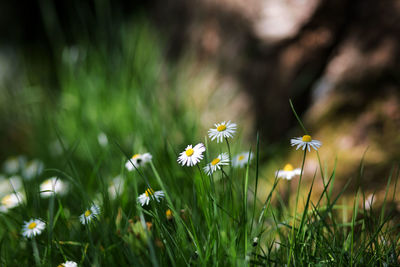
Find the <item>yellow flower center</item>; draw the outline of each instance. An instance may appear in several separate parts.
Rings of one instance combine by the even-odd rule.
[[[212,160],[211,164],[214,166],[220,162],[220,159],[218,158],[216,158]]]
[[[132,159],[135,159],[139,157],[140,155],[141,154],[136,154],[132,156]]]
[[[217,131],[221,132],[225,130],[226,130],[226,126],[222,124],[223,125],[219,125],[217,128]]]
[[[245,157],[242,155],[241,154],[238,158],[239,161],[242,161]]]
[[[150,197],[149,196],[154,194],[154,190],[149,188],[149,190],[148,188],[145,192],[146,197]]]
[[[5,195],[7,196],[3,197],[1,201],[2,205],[8,206],[7,205],[11,204],[11,195]]]
[[[283,169],[285,171],[293,171],[294,168],[293,167],[291,164],[286,164]]]
[[[305,142],[311,142],[312,140],[311,136],[309,135],[305,135],[302,137],[302,141]]]
[[[172,217],[172,212],[169,208],[166,212],[166,215],[167,219],[173,218]]]
[[[86,217],[87,217],[91,215],[93,213],[89,210],[87,210],[87,212],[86,210],[84,214],[85,216]]]
[[[192,156],[194,154],[194,150],[191,148],[190,148],[185,151],[187,152],[185,152],[188,157]]]
[[[37,224],[35,222],[31,222],[28,226],[29,229],[34,229],[35,228]]]

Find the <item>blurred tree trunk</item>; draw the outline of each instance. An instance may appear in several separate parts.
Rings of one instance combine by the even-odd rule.
[[[299,113],[304,114],[316,100],[324,98],[328,94],[343,90],[358,92],[359,100],[364,103],[370,101],[372,96],[385,93],[388,89],[387,82],[398,88],[399,80],[400,2],[395,0],[376,1],[372,0],[327,0],[304,0],[304,5],[297,7],[297,1],[251,0],[242,5],[240,1],[228,0],[215,1],[207,0],[187,1],[182,0],[158,1],[156,16],[159,25],[171,35],[170,54],[172,58],[179,56],[184,48],[195,48],[202,60],[218,61],[222,75],[234,76],[252,99],[251,105],[256,112],[256,125],[268,139],[277,140],[288,135],[287,132],[294,122],[287,99],[292,98]],[[258,33],[259,25],[266,21],[265,31],[277,29],[288,20],[279,20],[294,11],[300,19],[291,22],[293,31],[274,39]],[[275,18],[270,13],[280,9]],[[363,107],[359,106],[358,113],[362,112]],[[355,63],[364,64],[357,67]],[[271,16],[265,17],[265,12]]]

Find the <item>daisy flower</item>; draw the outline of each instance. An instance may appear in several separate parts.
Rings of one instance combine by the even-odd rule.
[[[7,174],[12,174],[16,173],[21,169],[22,169],[25,164],[26,160],[24,156],[17,156],[15,157],[10,157],[5,161],[3,166],[4,170]]]
[[[250,162],[252,160],[254,156],[253,153],[247,152],[243,152],[238,154],[233,158],[232,162],[232,166],[235,167],[243,168],[247,163],[249,159]]]
[[[28,221],[25,221],[23,227],[22,231],[22,235],[25,237],[30,238],[37,235],[41,234],[42,232],[45,228],[45,223],[40,219],[32,219]]]
[[[0,210],[2,212],[7,212],[8,210],[13,208],[16,207],[21,204],[23,200],[23,196],[21,193],[17,192],[18,193],[13,193],[6,195],[1,199],[1,203]]]
[[[301,171],[301,169],[299,168],[294,169],[292,165],[290,164],[286,164],[283,169],[284,170],[280,170],[276,171],[275,175],[279,178],[283,178],[289,180],[291,180],[294,176],[299,175],[300,175]]]
[[[215,124],[215,129],[213,128],[208,131],[209,139],[210,137],[212,141],[215,139],[217,139],[217,143],[222,142],[224,138],[232,138],[234,133],[235,133],[237,125],[234,123],[229,122],[231,121],[225,122],[224,120],[224,122],[217,124]]]
[[[115,199],[119,193],[121,193],[124,189],[124,181],[121,176],[118,175],[112,180],[108,189],[109,194],[112,199]]]
[[[43,170],[44,166],[42,162],[38,160],[33,160],[26,164],[24,171],[23,169],[23,176],[27,179],[29,180],[41,174]]]
[[[160,202],[160,198],[161,200],[164,196],[164,192],[162,191],[154,191],[153,189],[149,188],[144,192],[146,193],[141,194],[137,199],[141,206],[148,205],[150,200],[150,199],[154,198],[157,202]]]
[[[102,147],[106,147],[108,144],[108,139],[106,134],[102,132],[100,132],[97,137],[98,141],[98,142]]]
[[[83,213],[80,217],[80,221],[82,224],[86,224],[90,222],[91,220],[96,219],[97,219],[99,214],[100,214],[100,210],[99,206],[95,205],[93,205]]]
[[[12,192],[20,190],[22,187],[22,181],[20,176],[15,175],[7,179],[1,179],[0,182],[0,195],[4,195],[9,193]]]
[[[149,153],[145,153],[143,154],[137,154],[133,155],[131,159],[126,162],[125,167],[129,170],[127,171],[131,171],[135,169],[135,167],[137,168],[144,165],[150,161],[152,160],[152,155]]]
[[[56,177],[51,177],[43,182],[40,186],[40,195],[45,198],[49,197],[54,194],[64,195],[67,191],[68,185],[64,182]]]
[[[218,156],[218,157],[214,159],[208,164],[204,167],[204,172],[209,176],[217,170],[221,169],[221,166],[228,165],[229,165],[229,158],[228,153],[223,153],[219,155]]]
[[[309,152],[310,152],[310,147],[314,148],[315,150],[319,150],[318,149],[322,144],[321,142],[317,140],[313,140],[311,136],[309,135],[304,135],[303,137],[299,137],[293,138],[290,140],[291,144],[291,146],[296,146],[297,144],[296,150],[298,150],[301,146],[302,150],[305,150],[307,147]]]
[[[186,151],[181,152],[180,155],[177,160],[179,164],[183,166],[187,165],[188,166],[193,166],[195,165],[203,159],[203,153],[206,149],[204,145],[200,143],[193,147],[191,146],[193,145],[188,145],[185,150]]]
[[[58,267],[76,267],[78,266],[76,262],[72,261],[66,261],[65,263],[61,263]]]

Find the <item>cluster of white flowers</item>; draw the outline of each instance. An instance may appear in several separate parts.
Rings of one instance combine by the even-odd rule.
[[[17,173],[21,174],[24,179],[32,179],[42,174],[43,170],[43,163],[38,160],[33,160],[27,163],[25,157],[19,156],[7,160],[3,166],[5,173],[14,175],[7,179],[0,175],[0,195],[2,195],[0,202],[0,211],[4,212],[16,207],[24,201],[25,197],[20,191],[22,184],[22,178]],[[232,160],[229,153],[225,152],[221,153],[203,167],[203,171],[210,176],[218,170],[223,170],[223,166],[230,166],[239,168],[243,168],[253,160],[254,154],[248,151],[245,151],[235,155]],[[204,143],[199,143],[193,146],[192,143],[186,147],[184,151],[179,154],[177,161],[180,165],[191,167],[196,165],[203,160],[206,149]],[[68,184],[57,177],[50,177],[42,182],[40,186],[40,196],[46,198],[55,195],[64,196],[68,190]],[[236,131],[237,125],[229,121],[215,124],[215,128],[209,129],[208,136],[211,140],[220,143],[225,139],[229,147],[228,138],[233,138]],[[46,227],[46,223],[39,218],[33,218],[28,221],[25,221],[22,228],[22,235],[28,239],[41,234]],[[311,151],[311,147],[316,150],[322,145],[320,141],[312,139],[310,135],[290,139],[291,146],[297,146],[295,150],[301,149]],[[142,206],[148,205],[152,199],[159,203],[166,195],[162,190],[156,191],[149,186],[145,191],[137,197],[137,202]],[[153,159],[150,153],[134,154],[125,164],[127,170],[132,171],[145,165]],[[99,205],[93,204],[79,216],[80,222],[85,225],[99,219],[101,211]],[[282,169],[275,172],[276,177],[290,180],[294,177],[301,174],[301,169],[295,168],[290,164],[286,164]],[[109,189],[109,195],[114,199],[124,188],[124,181],[119,175],[113,179]],[[109,143],[107,137],[104,133],[100,133],[98,137],[99,144],[104,147]],[[77,263],[72,261],[66,261],[59,266],[72,267],[77,266]],[[166,217],[170,220],[173,218],[171,210],[167,210]],[[253,244],[258,244],[258,237],[253,239]],[[366,206],[372,202],[371,197],[369,197]]]

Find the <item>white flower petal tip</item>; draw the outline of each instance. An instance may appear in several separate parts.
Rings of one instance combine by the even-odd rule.
[[[210,176],[211,175],[216,171],[221,169],[222,166],[229,165],[230,160],[229,157],[228,153],[223,153],[219,155],[218,156],[218,157],[214,159],[203,168],[205,173]]]
[[[242,168],[247,165],[248,161],[251,162],[254,156],[253,153],[247,152],[243,152],[238,154],[233,158],[232,162],[232,166],[238,168]]]
[[[212,141],[216,139],[218,143],[223,142],[224,137],[225,138],[232,138],[236,131],[237,126],[235,123],[231,123],[231,121],[225,122],[225,121],[214,125],[217,128],[213,128],[209,129],[208,134],[209,137]]]
[[[290,164],[286,164],[282,170],[279,170],[275,172],[276,177],[284,179],[290,180],[294,177],[301,174],[301,169],[299,168],[294,169],[292,165]]]
[[[158,202],[160,202],[161,199],[164,198],[164,192],[160,190],[161,191],[154,191],[153,189],[149,188],[147,189],[146,189],[145,193],[141,194],[137,199],[137,201],[142,205],[140,206],[148,205],[151,199],[153,199],[157,201]]]
[[[204,145],[200,143],[195,146],[189,145],[186,147],[185,151],[181,152],[177,160],[180,165],[184,166],[193,166],[195,165],[203,159],[203,154],[206,149]]]
[[[86,224],[90,223],[92,220],[97,219],[98,219],[99,213],[100,215],[100,210],[99,206],[95,205],[93,205],[88,209],[81,215],[80,216],[80,222],[85,225]]]
[[[46,224],[40,219],[32,219],[28,221],[25,221],[22,230],[22,235],[27,238],[30,238],[35,236],[40,235],[45,228]]]
[[[149,153],[145,153],[143,154],[136,154],[132,156],[132,158],[127,161],[125,165],[128,171],[132,171],[139,167],[143,166],[152,160],[152,155]]]
[[[303,135],[305,136],[293,138],[290,140],[291,144],[291,146],[297,146],[296,149],[297,151],[301,146],[302,150],[308,149],[309,153],[311,151],[310,148],[311,147],[317,151],[321,146],[322,144],[321,142],[317,140],[313,140],[311,136],[309,135]]]

